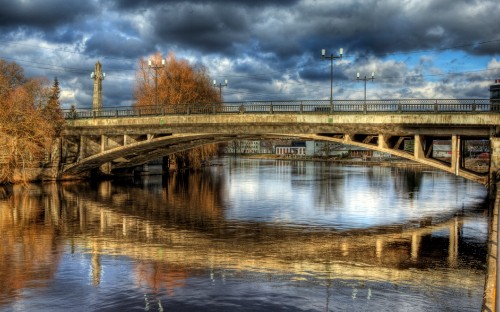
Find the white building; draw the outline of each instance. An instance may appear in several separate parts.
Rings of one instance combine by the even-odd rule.
[[[276,155],[285,156],[305,156],[306,154],[306,147],[304,146],[277,146],[276,145],[275,150]]]

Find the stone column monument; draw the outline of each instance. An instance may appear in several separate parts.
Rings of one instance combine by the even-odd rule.
[[[102,109],[102,81],[105,77],[105,73],[102,72],[102,67],[101,62],[97,61],[94,72],[92,72],[91,77],[94,81],[93,100],[92,107],[95,115],[95,112],[100,112]]]

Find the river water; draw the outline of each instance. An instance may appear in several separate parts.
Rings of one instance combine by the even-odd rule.
[[[487,237],[489,220],[487,190],[482,186],[443,172],[382,167],[344,166],[326,163],[223,158],[216,160],[217,165],[198,173],[145,176],[114,181],[35,184],[0,189],[0,311],[480,311],[486,274]]]

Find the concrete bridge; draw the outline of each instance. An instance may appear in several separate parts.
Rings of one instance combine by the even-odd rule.
[[[63,134],[60,157],[60,175],[76,175],[98,169],[107,173],[123,168],[138,166],[158,158],[206,144],[246,139],[290,138],[329,141],[353,145],[387,153],[421,163],[487,185],[493,181],[500,166],[500,106],[487,99],[453,99],[447,100],[422,99],[418,100],[334,101],[294,101],[248,102],[166,106],[105,108],[101,110],[78,110],[66,111],[67,126]],[[468,140],[489,140],[491,145],[490,165],[483,170],[475,171],[466,164],[465,145]],[[451,160],[445,161],[432,158],[433,145],[436,140],[450,140],[452,149]]]

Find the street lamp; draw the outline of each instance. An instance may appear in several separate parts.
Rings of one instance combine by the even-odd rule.
[[[227,87],[228,83],[228,82],[227,78],[224,82],[224,84],[220,83],[219,84],[218,86],[216,80],[213,80],[213,85],[214,87],[218,87],[219,88],[220,102],[222,102],[222,87]]]
[[[339,56],[334,56],[333,53],[329,56],[326,56],[326,50],[324,49],[321,50],[322,60],[329,59],[331,62],[330,81],[330,104],[332,107],[333,103],[333,60],[336,59],[341,59],[343,54],[343,48],[340,48],[339,52]]]
[[[374,78],[374,73],[373,71],[370,78],[368,78],[365,76],[364,78],[360,78],[360,74],[358,71],[357,76],[357,80],[361,80],[364,81],[364,102],[366,105],[366,83],[368,80],[372,80],[373,81],[375,77]]]
[[[156,106],[158,106],[158,70],[164,67],[165,63],[165,59],[161,59],[161,65],[159,65],[153,64],[153,62],[150,58],[148,61],[148,67],[155,70],[155,81],[156,99]]]

